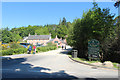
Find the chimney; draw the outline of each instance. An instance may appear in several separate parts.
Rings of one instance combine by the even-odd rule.
[[[29,35],[30,37],[30,32]]]
[[[56,37],[57,39],[57,34]]]
[[[37,35],[37,33],[34,34]]]

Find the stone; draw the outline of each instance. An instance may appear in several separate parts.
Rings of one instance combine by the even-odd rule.
[[[108,67],[112,68],[113,66],[112,62],[108,61],[106,61],[105,63],[104,61],[104,66],[107,67]]]

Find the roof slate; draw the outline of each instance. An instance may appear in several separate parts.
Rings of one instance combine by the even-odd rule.
[[[26,40],[50,40],[48,39],[52,36],[50,35],[32,35],[28,36],[28,39]]]

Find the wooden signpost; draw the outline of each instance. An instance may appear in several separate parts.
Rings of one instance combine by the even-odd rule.
[[[90,61],[93,60],[99,60],[99,41],[95,39],[92,39],[92,40],[88,42],[88,57]]]

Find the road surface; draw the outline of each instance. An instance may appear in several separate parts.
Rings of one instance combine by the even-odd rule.
[[[60,49],[43,53],[41,53],[27,57],[14,59],[10,60],[4,60],[2,64],[3,69],[2,70],[2,77],[5,78],[118,78],[118,71],[116,70],[112,70],[108,69],[98,68],[96,69],[91,66],[86,65],[78,63],[73,61],[66,55],[67,51],[71,49],[68,45],[67,47],[67,50],[64,50]]]

